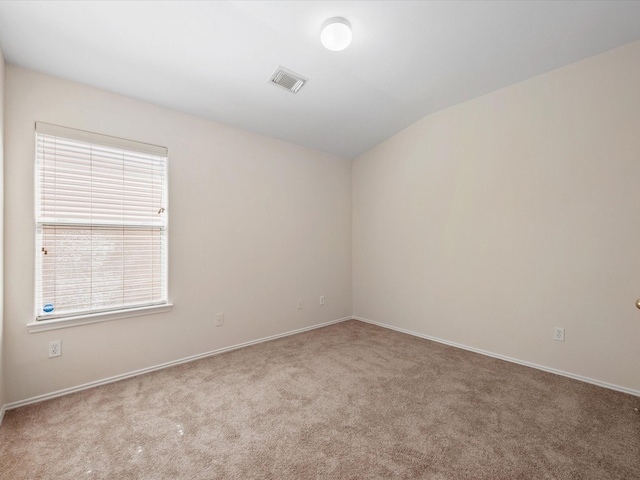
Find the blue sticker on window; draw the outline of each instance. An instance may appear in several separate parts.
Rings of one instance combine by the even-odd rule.
[[[53,304],[49,303],[48,303],[44,305],[43,310],[46,313],[50,313],[54,311],[54,307]]]

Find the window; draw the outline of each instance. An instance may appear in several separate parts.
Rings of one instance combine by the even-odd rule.
[[[138,309],[167,303],[167,227],[166,148],[101,135],[37,122],[36,129],[36,320],[40,321]]]

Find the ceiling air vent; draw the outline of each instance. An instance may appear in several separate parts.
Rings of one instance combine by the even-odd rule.
[[[293,93],[297,93],[307,81],[307,79],[295,73],[280,66],[270,78],[270,83],[283,88]]]

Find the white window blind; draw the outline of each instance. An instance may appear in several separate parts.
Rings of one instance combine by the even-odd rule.
[[[166,148],[37,122],[36,127],[36,219],[37,223],[36,280],[36,319],[41,320],[163,304],[167,302],[167,227]]]

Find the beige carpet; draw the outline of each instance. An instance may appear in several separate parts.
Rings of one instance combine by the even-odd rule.
[[[0,476],[4,479],[136,478],[141,479],[353,479],[397,478],[454,479],[640,479],[640,415],[634,410],[640,403],[638,398],[365,324],[357,321],[347,322],[231,352],[8,412],[0,431]]]

